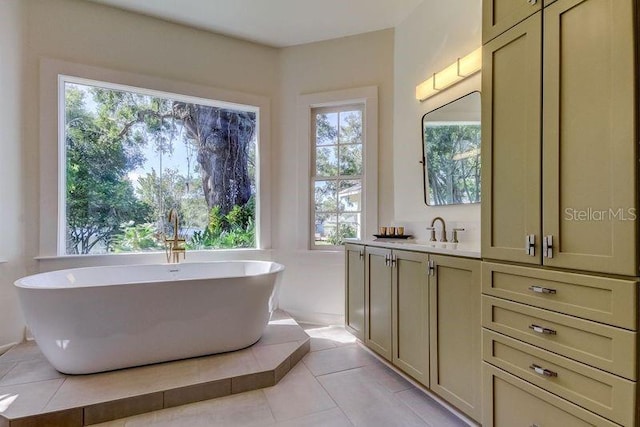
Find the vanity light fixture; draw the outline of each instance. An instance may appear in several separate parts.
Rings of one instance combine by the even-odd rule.
[[[416,87],[416,99],[422,102],[442,90],[457,83],[481,70],[482,66],[482,48],[480,47],[462,58],[458,58],[456,62],[439,72],[435,73],[428,79]]]

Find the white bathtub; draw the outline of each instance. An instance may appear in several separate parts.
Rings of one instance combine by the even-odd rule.
[[[236,350],[249,346],[259,340],[269,319],[275,297],[276,279],[285,268],[278,263],[259,261],[225,261],[220,262],[78,268],[38,274],[20,279],[15,282],[26,321],[43,353],[56,369],[66,374],[86,374]]]

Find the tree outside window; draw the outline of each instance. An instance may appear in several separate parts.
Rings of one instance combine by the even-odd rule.
[[[312,109],[312,121],[314,129],[314,139],[312,173],[314,200],[312,236],[313,247],[324,248],[342,244],[345,238],[358,238],[361,234],[363,168],[363,107],[360,105]]]
[[[178,233],[187,237],[187,248],[204,249],[255,247],[256,143],[257,121],[255,108],[228,105],[213,101],[187,99],[179,96],[150,94],[144,90],[70,78],[64,84],[65,121],[64,132],[66,187],[65,191],[66,227],[65,237],[67,254],[89,254],[164,250],[161,235],[174,233],[166,217],[170,209],[177,208],[180,218]]]

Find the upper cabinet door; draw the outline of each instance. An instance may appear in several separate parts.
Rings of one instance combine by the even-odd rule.
[[[551,236],[552,249],[542,260],[545,265],[574,269],[626,275],[637,275],[635,242],[637,238],[635,212],[637,188],[635,171],[636,157],[635,129],[636,105],[634,22],[635,13],[632,0],[557,0],[544,10],[544,117],[543,145],[544,149],[543,198],[543,234]]]
[[[543,0],[483,0],[483,43],[486,43],[504,32],[538,11],[542,9]]]
[[[519,25],[494,39],[483,47],[482,100],[482,149],[483,157],[482,180],[483,185],[482,222],[482,253],[485,258],[535,264],[541,264],[540,249],[541,199],[540,170],[541,158],[541,13],[537,13]],[[531,251],[525,251],[525,239],[530,235],[535,241]]]

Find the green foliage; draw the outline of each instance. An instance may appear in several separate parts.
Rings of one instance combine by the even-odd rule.
[[[331,231],[328,236],[327,242],[331,245],[341,245],[344,243],[344,239],[349,238],[353,238],[357,237],[357,231],[356,227],[350,224],[342,223],[336,229]]]
[[[461,124],[451,124],[432,126],[424,126],[429,187],[430,204],[436,205],[464,203],[475,203],[480,201],[480,124]]]
[[[157,235],[156,229],[156,225],[151,223],[135,224],[129,222],[121,226],[122,232],[114,237],[112,244],[113,249],[115,253],[126,252],[153,251],[164,249],[164,247]]]
[[[85,107],[85,93],[71,85],[66,91],[66,188],[67,253],[78,254],[87,254],[98,245],[108,250],[111,241],[118,231],[122,222],[131,220],[143,222],[149,215],[149,206],[135,198],[133,187],[127,178],[127,173],[139,164],[140,159],[135,156],[128,156],[126,142],[114,136],[110,129],[104,129],[99,126],[100,119],[88,112]]]
[[[220,209],[217,205],[211,209],[209,226],[202,231],[195,231],[191,239],[187,244],[187,249],[215,249],[238,248],[248,248],[255,247],[255,201],[253,196],[246,205],[242,206],[235,205],[227,215],[222,215]]]

